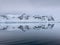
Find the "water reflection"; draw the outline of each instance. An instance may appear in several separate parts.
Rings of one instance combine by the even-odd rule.
[[[32,25],[28,24],[4,24],[6,25],[2,24],[0,26],[0,30],[5,30],[10,31],[8,30],[15,31],[20,31],[18,30],[22,31],[21,30],[24,32],[30,30],[44,30],[49,29],[53,29],[54,25],[55,24],[43,24],[45,23],[37,24],[33,23]]]

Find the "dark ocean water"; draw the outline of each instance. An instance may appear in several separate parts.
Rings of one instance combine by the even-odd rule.
[[[60,45],[60,31],[59,31],[60,29],[59,26],[60,24],[59,23],[54,23],[54,25],[51,25],[51,26],[47,26],[48,24],[42,24],[47,26],[47,28],[46,27],[43,27],[41,28],[40,27],[38,28],[38,27],[32,28],[32,27],[34,27],[35,25],[30,26],[30,24],[29,25],[32,29],[30,29],[28,28],[26,29],[26,28],[24,29],[24,28],[23,29],[21,28],[21,31],[20,30],[17,30],[17,31],[16,30],[2,30],[0,31],[0,45]],[[29,29],[28,31],[27,29]],[[36,25],[38,26],[37,24]],[[9,28],[12,29],[12,28]],[[40,25],[42,25],[40,24]],[[49,24],[50,25],[50,24]],[[17,27],[17,26],[16,26]],[[36,28],[37,28],[37,29]],[[23,31],[24,30],[24,31]]]

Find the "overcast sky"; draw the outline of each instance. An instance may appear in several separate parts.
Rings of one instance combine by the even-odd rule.
[[[60,0],[0,0],[0,12],[7,12],[18,11],[16,12],[23,10],[30,10],[28,11],[33,10],[38,10],[43,8],[44,9],[48,9],[46,10],[57,8],[58,9],[59,8],[60,10]]]

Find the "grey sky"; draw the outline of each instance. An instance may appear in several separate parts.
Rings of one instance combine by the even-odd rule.
[[[8,12],[15,11],[28,10],[35,10],[43,8],[48,10],[49,7],[50,9],[53,8],[60,8],[60,0],[0,0],[0,12]]]

